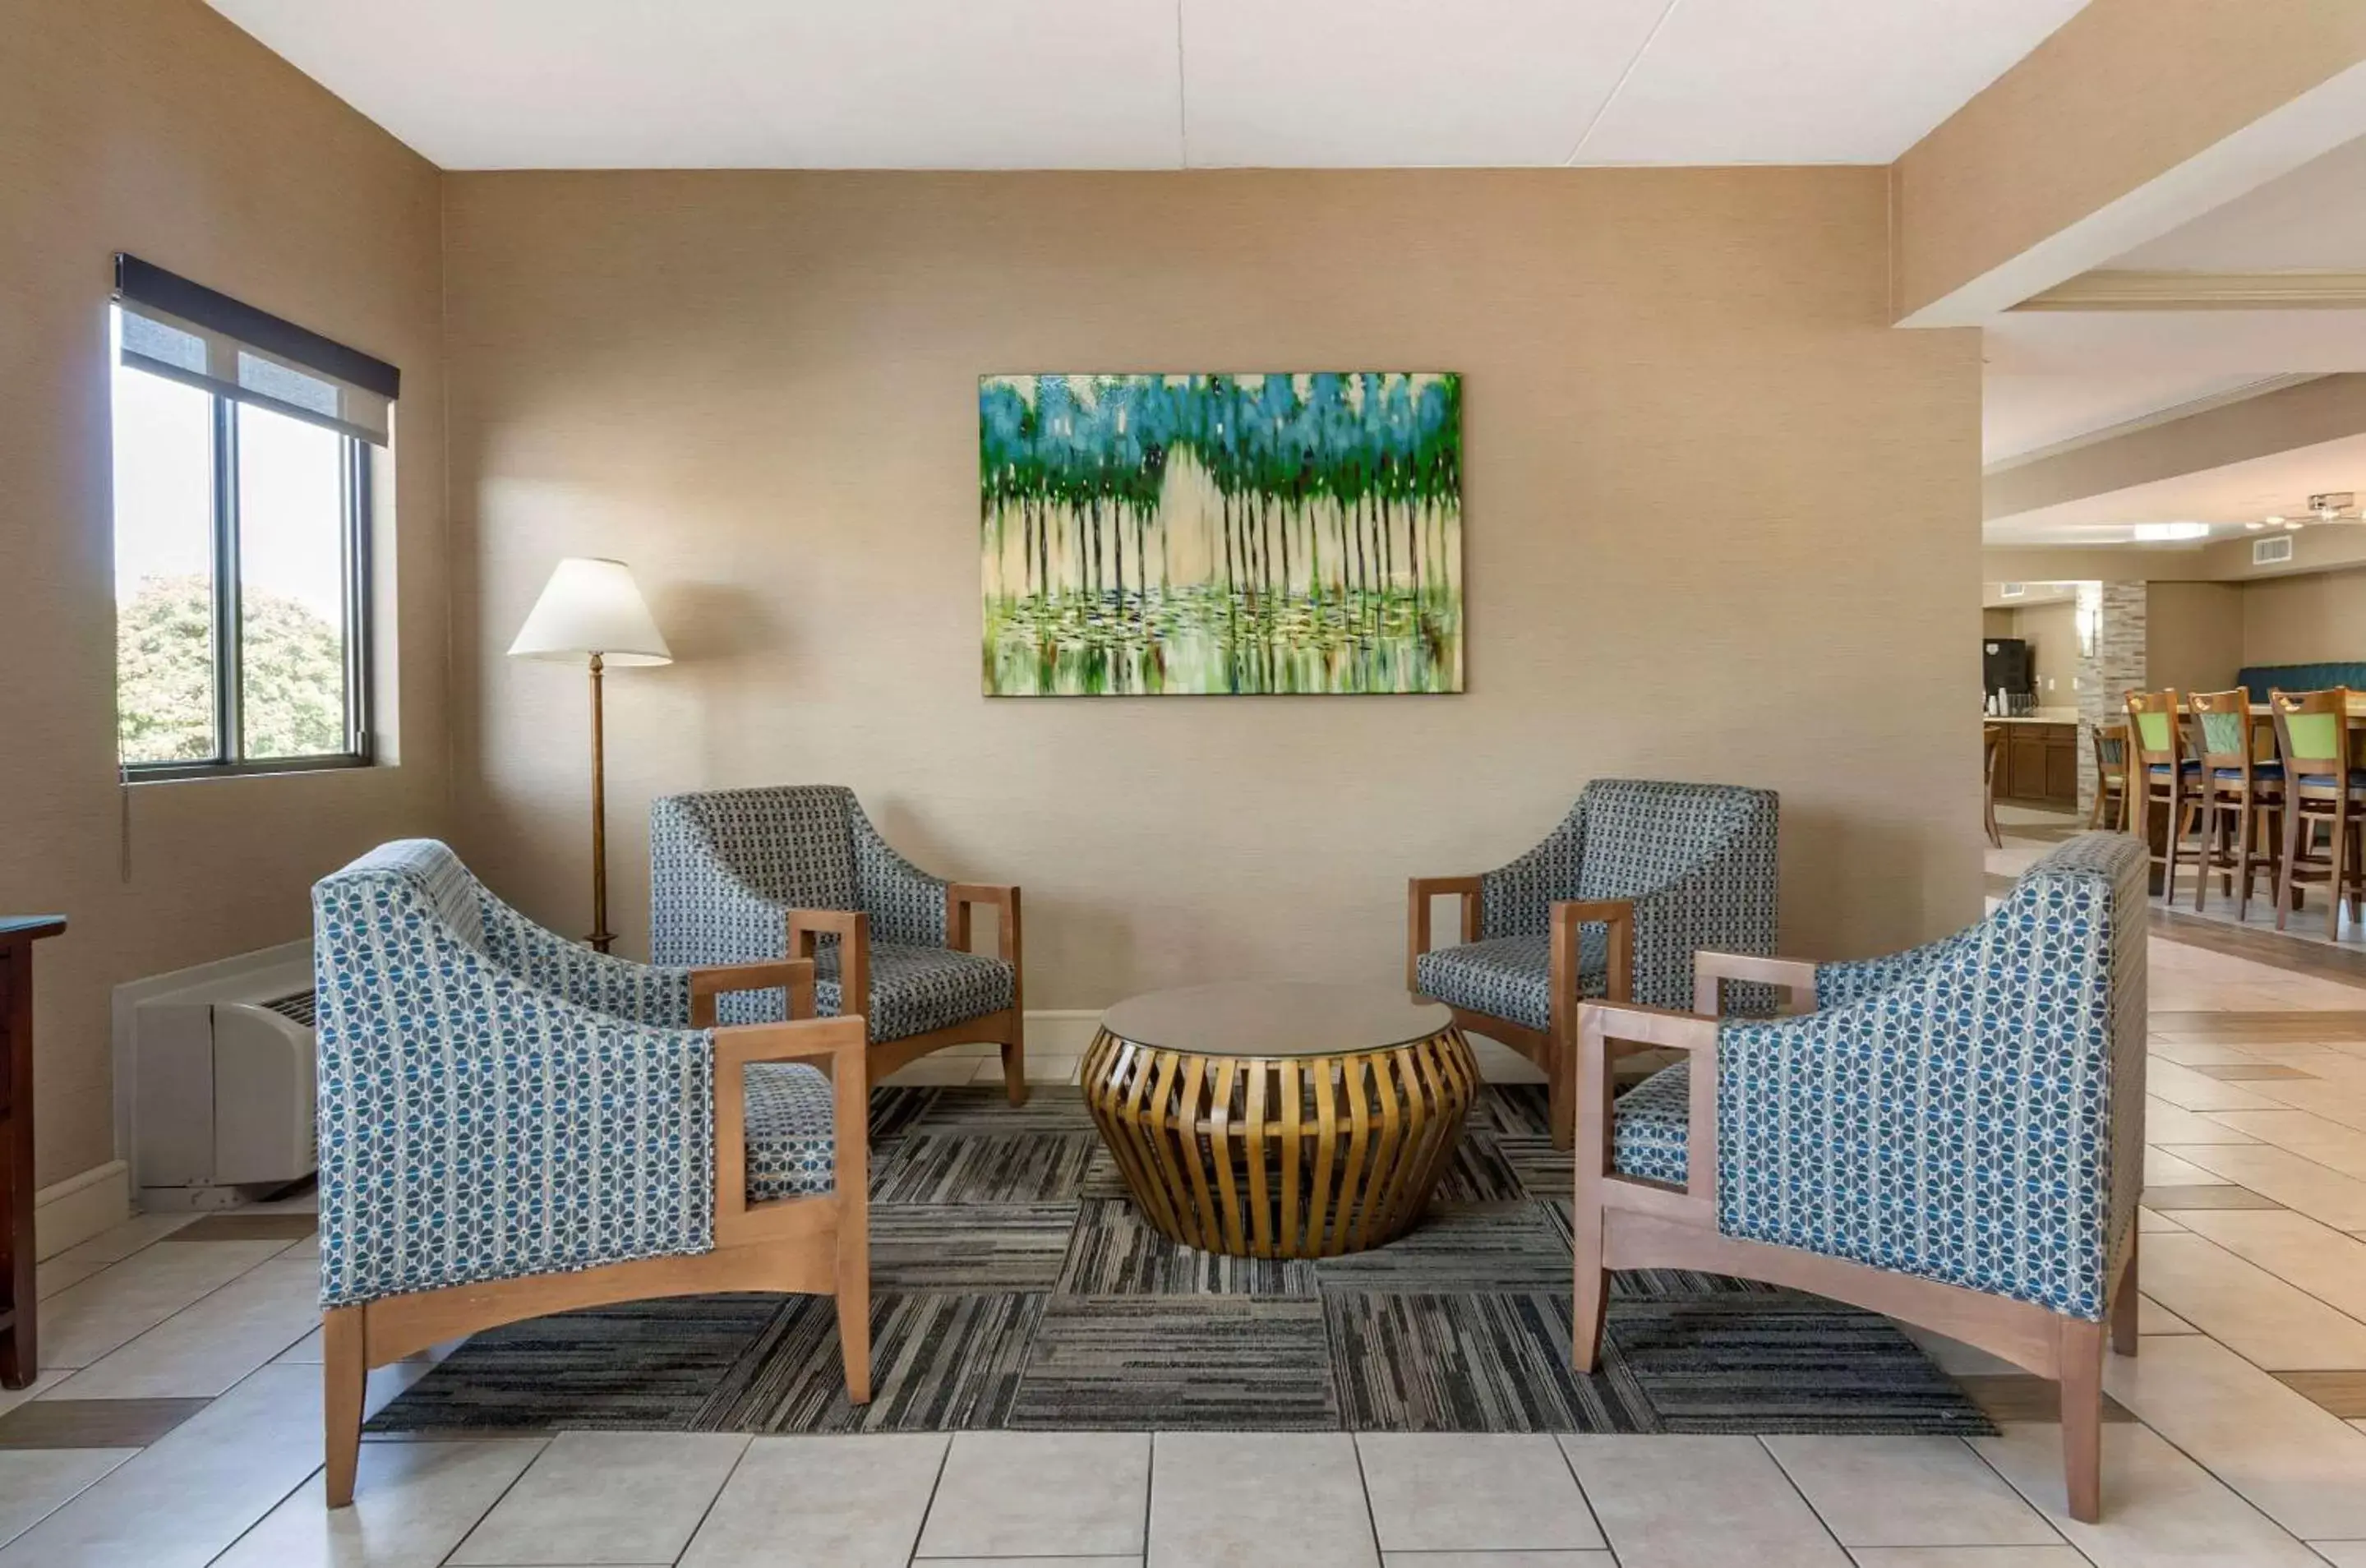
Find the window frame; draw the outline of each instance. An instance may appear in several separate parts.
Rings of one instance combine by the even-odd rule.
[[[122,758],[121,676],[118,671],[116,724],[118,770],[126,783],[255,775],[365,767],[375,765],[372,693],[373,602],[371,581],[375,455],[372,443],[342,429],[341,522],[346,748],[341,751],[256,759],[246,758],[242,714],[243,624],[240,564],[238,412],[242,400],[192,379],[211,399],[209,453],[211,474],[209,510],[212,578],[214,753],[210,758],[139,762]],[[151,368],[118,363],[111,365],[111,375],[140,374],[177,380]],[[110,428],[110,451],[120,434]]]

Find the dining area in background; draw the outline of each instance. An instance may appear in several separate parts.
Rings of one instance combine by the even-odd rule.
[[[2252,900],[2263,883],[2271,898],[2274,930],[2288,931],[2311,886],[2324,889],[2326,941],[2366,941],[2366,691],[2339,686],[2310,691],[2287,690],[2259,678],[2271,672],[2245,670],[2245,683],[2223,692],[2131,691],[2125,699],[2128,720],[2122,750],[2128,830],[2147,841],[2153,890],[2167,907],[2178,902],[2180,876],[2191,867],[2190,908],[2208,915],[2213,877],[2238,924],[2250,924]],[[2097,730],[2097,760],[2103,762],[2105,735]]]

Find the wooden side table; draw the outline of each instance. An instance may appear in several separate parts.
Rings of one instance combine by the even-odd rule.
[[[1448,1007],[1409,1000],[1400,989],[1292,983],[1239,983],[1152,993],[1111,1007],[1084,1063],[1084,1098],[1136,1204],[1152,1225],[1172,1239],[1203,1250],[1237,1256],[1313,1258],[1378,1247],[1411,1229],[1454,1156],[1479,1079],[1475,1061]]]
[[[0,1386],[24,1388],[38,1376],[36,1252],[34,1229],[33,943],[65,931],[62,916],[0,917],[0,1211],[6,1218],[5,1236],[0,1236]]]

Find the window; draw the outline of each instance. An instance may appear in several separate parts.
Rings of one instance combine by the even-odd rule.
[[[125,255],[118,258],[113,412],[119,756],[128,777],[151,778],[364,764],[370,760],[368,574],[372,461],[388,439],[395,369]]]

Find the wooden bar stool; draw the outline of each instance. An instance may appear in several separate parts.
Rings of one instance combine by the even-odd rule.
[[[2126,724],[2121,723],[2093,725],[2090,729],[2097,772],[2096,792],[2089,821],[2089,828],[2124,831],[2128,829],[2130,810],[2127,785]]]
[[[2165,904],[2173,902],[2175,881],[2186,835],[2198,823],[2201,773],[2199,761],[2186,755],[2179,694],[2172,689],[2158,693],[2130,692],[2125,699],[2130,717],[2129,738],[2138,763],[2131,802],[2135,813],[2134,830],[2151,845],[2150,861],[2161,878],[2158,891]],[[2153,831],[2158,815],[2162,831],[2156,840]]]
[[[2240,688],[2222,693],[2192,693],[2188,699],[2192,723],[2190,732],[2201,755],[2200,805],[2201,851],[2195,901],[2196,912],[2204,910],[2211,871],[2219,872],[2223,890],[2236,895],[2238,920],[2246,918],[2256,878],[2265,874],[2271,892],[2281,899],[2281,843],[2284,797],[2284,770],[2276,756],[2273,725],[2253,719],[2248,690]]]
[[[2005,758],[2006,732],[2001,725],[1988,724],[1983,726],[1984,763],[1983,827],[1991,848],[2002,849],[2002,839],[1995,813],[1996,794]]]
[[[2360,769],[2348,719],[2349,691],[2336,689],[2302,693],[2270,692],[2270,705],[2287,781],[2282,883],[2279,888],[2277,926],[2282,930],[2299,886],[2305,881],[2324,881],[2327,886],[2327,934],[2338,939],[2345,897],[2354,924],[2366,918],[2366,846],[2360,846],[2361,824],[2366,824],[2366,767]],[[2325,855],[2313,853],[2314,834],[2320,825],[2330,832]]]

